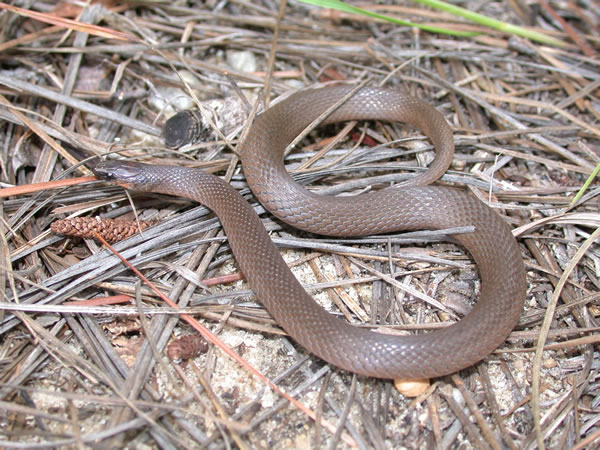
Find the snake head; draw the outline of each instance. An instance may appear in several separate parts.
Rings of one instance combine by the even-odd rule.
[[[141,163],[125,161],[104,161],[97,164],[92,170],[98,178],[113,182],[118,185],[128,188],[133,188],[138,189],[146,183],[144,172],[146,165]]]

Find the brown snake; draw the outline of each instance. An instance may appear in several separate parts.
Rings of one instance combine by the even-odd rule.
[[[283,167],[283,150],[314,119],[350,92],[350,87],[338,86],[299,92],[280,102],[257,117],[239,151],[245,176],[254,194],[269,211],[282,220],[304,230],[326,235],[351,236],[415,229],[441,229],[459,226],[475,226],[475,232],[452,236],[468,250],[476,262],[482,281],[480,299],[467,316],[455,324],[423,335],[393,336],[354,326],[329,314],[314,301],[292,274],[251,206],[227,183],[198,169],[114,161],[100,163],[95,169],[97,176],[137,190],[169,194],[190,198],[213,210],[221,221],[238,264],[256,295],[279,324],[303,347],[328,362],[344,369],[364,375],[383,378],[428,378],[452,373],[475,363],[489,354],[504,341],[519,319],[526,292],[525,271],[518,245],[508,226],[495,212],[471,195],[454,188],[413,186],[400,188],[394,187],[350,197],[326,197],[310,193],[292,180]],[[367,87],[360,90],[323,122],[369,119],[405,122],[418,128],[431,139],[437,150],[436,158],[428,171],[406,184],[424,184],[437,179],[447,168],[453,158],[454,144],[451,129],[439,112],[419,99],[403,95],[393,90]]]

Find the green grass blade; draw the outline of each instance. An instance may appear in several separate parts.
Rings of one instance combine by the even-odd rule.
[[[509,33],[528,38],[530,40],[561,47],[565,46],[564,42],[543,33],[508,23],[438,0],[412,0],[416,3],[422,4],[443,11],[448,12],[456,16],[465,18],[475,23]],[[400,25],[414,27],[431,32],[464,37],[469,37],[481,34],[476,32],[465,32],[432,26],[418,24],[398,19],[366,10],[346,3],[340,0],[297,0],[303,3],[366,16],[386,21]]]
[[[335,9],[340,11],[362,15],[382,20],[404,26],[415,27],[430,32],[457,36],[466,37],[474,36],[480,34],[476,32],[466,32],[454,30],[404,21],[396,18],[373,12],[347,4],[340,0],[299,0],[300,2],[326,8]]]
[[[529,39],[546,44],[558,46],[565,46],[564,42],[560,40],[539,32],[505,22],[477,13],[468,10],[439,0],[412,0],[416,3],[422,4],[430,7],[450,13],[457,16],[465,18],[479,24],[505,32],[528,38]]]
[[[570,207],[571,206],[577,203],[583,194],[600,171],[600,162],[595,168],[588,178],[582,187],[577,193],[573,199],[570,203]]]

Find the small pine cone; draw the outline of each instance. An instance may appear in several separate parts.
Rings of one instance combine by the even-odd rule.
[[[95,217],[78,217],[74,218],[54,221],[50,227],[53,232],[57,234],[86,238],[96,238],[95,233],[101,235],[107,242],[111,243],[118,242],[140,231],[148,227],[152,224],[147,221],[140,221],[139,224],[135,221],[118,220]]]
[[[202,336],[198,334],[194,334],[190,335],[186,335],[172,341],[167,348],[167,355],[169,359],[176,363],[193,358],[208,350],[208,344]]]

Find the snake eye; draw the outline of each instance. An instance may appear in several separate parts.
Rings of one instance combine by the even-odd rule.
[[[107,168],[107,162],[101,162],[96,165],[96,166],[92,168],[92,171],[98,178],[103,179],[108,181],[112,180],[112,172],[108,166]]]

